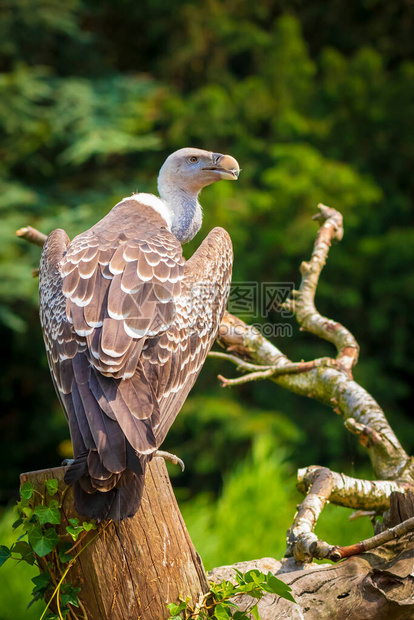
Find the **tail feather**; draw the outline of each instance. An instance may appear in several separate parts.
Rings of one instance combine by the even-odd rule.
[[[126,470],[116,487],[107,492],[97,491],[90,493],[85,492],[78,480],[74,484],[74,491],[75,507],[78,513],[95,519],[98,521],[111,519],[117,521],[133,516],[137,511],[140,505],[143,492],[145,475],[138,475],[133,472]]]

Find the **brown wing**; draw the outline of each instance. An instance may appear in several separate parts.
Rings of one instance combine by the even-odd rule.
[[[159,422],[159,409],[157,399],[140,363],[140,353],[146,340],[162,333],[172,321],[175,311],[173,297],[179,293],[184,267],[181,245],[163,226],[163,219],[149,207],[123,201],[103,220],[90,230],[77,237],[69,244],[64,231],[55,231],[49,236],[42,255],[40,274],[41,319],[52,375],[70,424],[76,457],[86,458],[93,486],[107,489],[117,483],[119,476],[126,467],[142,472],[142,465],[136,455],[150,455],[156,448],[154,429]]]
[[[221,228],[215,228],[208,235],[195,253],[185,264],[181,295],[176,302],[176,318],[173,324],[165,333],[147,342],[142,353],[142,365],[158,399],[160,411],[160,422],[155,431],[156,442],[158,446],[163,442],[168,431],[180,410],[200,371],[208,353],[215,340],[219,326],[227,304],[231,280],[233,253],[231,240],[227,232]]]
[[[128,470],[142,480],[146,461],[161,443],[195,381],[214,339],[227,302],[232,260],[231,241],[223,229],[214,229],[185,266],[180,243],[164,228],[162,218],[150,208],[123,200],[104,220],[69,243],[64,231],[55,231],[49,236],[42,255],[40,274],[41,318],[52,377],[69,421],[76,460],[67,481],[79,481],[84,491],[91,493],[97,490],[107,491],[124,484]],[[133,514],[140,501],[143,482],[135,493],[134,509],[127,505],[123,514]],[[104,509],[100,506],[91,516],[110,515],[107,502]]]

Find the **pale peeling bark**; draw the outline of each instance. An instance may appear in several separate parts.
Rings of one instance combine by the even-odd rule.
[[[219,330],[219,341],[229,352],[215,354],[237,365],[239,370],[250,373],[233,379],[219,378],[223,386],[234,386],[249,381],[267,379],[299,395],[314,399],[332,408],[335,413],[341,415],[346,428],[358,437],[361,444],[367,449],[377,481],[355,479],[318,467],[310,467],[298,472],[298,488],[307,495],[299,508],[289,532],[287,552],[299,562],[311,561],[313,557],[339,559],[344,556],[332,551],[338,548],[318,540],[313,531],[320,513],[327,502],[374,512],[379,514],[389,507],[391,493],[412,489],[414,484],[414,470],[413,459],[407,455],[390,426],[382,409],[370,394],[352,378],[352,370],[358,360],[359,348],[357,341],[346,327],[318,313],[314,301],[319,278],[326,261],[331,243],[343,239],[342,215],[334,209],[319,205],[320,212],[315,218],[321,223],[310,261],[301,264],[302,281],[299,288],[284,305],[293,311],[301,328],[331,342],[336,348],[336,357],[295,363],[253,327],[226,312]]]

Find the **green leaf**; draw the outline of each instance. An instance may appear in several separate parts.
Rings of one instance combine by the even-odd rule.
[[[32,578],[31,580],[34,584],[35,586],[32,592],[33,595],[39,592],[43,592],[47,590],[50,584],[51,586],[51,581],[50,576],[48,572],[43,572],[38,575]]]
[[[69,549],[72,547],[72,543],[68,542],[64,542],[59,545],[58,553],[60,562],[65,563],[71,560],[72,556],[68,553]]]
[[[277,578],[270,572],[266,575],[266,584],[263,584],[263,589],[267,592],[273,593],[292,602],[296,603],[296,602],[291,593],[291,587],[285,583],[281,580]]]
[[[252,582],[261,585],[265,579],[265,575],[258,570],[256,569],[251,569],[251,570],[247,572],[244,576],[244,578],[247,583],[251,583]]]
[[[20,489],[20,493],[21,497],[25,499],[29,499],[33,496],[34,488],[31,483],[27,482],[25,483],[24,483]]]
[[[23,524],[23,520],[22,518],[18,518],[12,525],[12,529],[17,529],[21,525]]]
[[[84,531],[83,528],[78,526],[76,527],[67,526],[66,529],[66,530],[70,535],[74,541],[76,541],[81,533]]]
[[[58,544],[59,538],[54,528],[50,528],[45,531],[43,531],[41,527],[37,526],[33,526],[29,531],[28,535],[29,543],[33,548],[35,552],[39,557],[43,557],[52,551],[54,547]]]
[[[227,620],[231,617],[226,605],[222,603],[221,603],[215,607],[214,612],[214,616],[212,616],[218,620]]]
[[[167,607],[171,614],[172,615],[176,616],[187,607],[187,606],[186,602],[181,602],[180,604],[172,603],[167,604]]]
[[[252,608],[249,609],[249,613],[252,615],[255,620],[260,620],[259,612],[258,611],[258,607],[256,603]]]
[[[82,524],[82,528],[87,532],[91,530],[97,529],[96,523],[93,521],[88,522],[84,521]]]
[[[0,568],[7,560],[7,559],[11,557],[11,553],[10,549],[6,546],[4,545],[0,545]]]
[[[33,595],[33,596],[31,600],[27,606],[26,609],[27,610],[37,601],[41,598],[43,597],[43,592],[40,592],[40,591]]]
[[[68,594],[62,594],[60,598],[61,602],[65,606],[69,604],[74,606],[79,607],[79,600],[77,596],[76,595]]]
[[[33,509],[30,507],[28,506],[24,506],[22,510],[27,519],[29,519],[31,518],[33,514]]]
[[[34,512],[41,526],[48,523],[53,524],[60,524],[61,518],[58,506],[58,502],[56,500],[52,500],[48,506],[44,505],[37,505],[34,510]]]
[[[46,489],[48,494],[52,496],[58,491],[58,483],[57,479],[47,479],[45,483]]]
[[[70,522],[71,526],[75,527],[79,526],[79,519],[75,518],[71,518],[70,520],[69,518],[69,524]]]
[[[11,550],[13,554],[14,553],[21,555],[21,560],[26,562],[31,565],[34,565],[35,559],[31,546],[25,541],[17,541],[13,546]]]

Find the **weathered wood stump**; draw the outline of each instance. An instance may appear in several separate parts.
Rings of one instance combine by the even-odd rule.
[[[193,600],[198,600],[199,596],[208,590],[207,580],[201,560],[193,545],[174,496],[166,467],[162,458],[155,458],[148,467],[142,504],[135,516],[119,523],[110,523],[103,534],[85,548],[70,570],[68,580],[81,588],[79,597],[89,620],[162,620],[169,617],[166,602],[176,602],[179,596],[191,596]],[[61,491],[66,487],[62,479],[67,468],[61,467],[21,474],[21,483],[29,481],[39,492],[43,493],[45,480],[52,478],[58,479]],[[72,489],[70,487],[65,494],[62,509],[62,522],[58,530],[59,535],[65,535],[69,519],[77,516],[81,523],[85,519],[75,512]]]
[[[292,587],[292,594],[297,604],[292,603],[273,594],[266,594],[258,605],[261,620],[412,620],[414,616],[414,535],[410,534],[399,541],[382,546],[372,552],[349,558],[335,565],[316,565],[311,568],[285,572],[287,568],[292,568],[293,559],[288,567],[276,560],[268,558],[213,569],[209,575],[211,580],[234,579],[234,567],[243,572],[256,568],[264,572],[271,571],[279,578]],[[246,609],[254,603],[250,597],[245,596],[236,601],[241,609]]]
[[[414,532],[410,532],[403,537],[380,546],[362,554],[351,557],[334,565],[325,564],[321,565],[314,564],[301,566],[296,565],[293,558],[285,559],[281,562],[271,558],[266,558],[213,569],[208,576],[213,582],[234,578],[234,567],[243,572],[256,568],[265,573],[269,570],[292,587],[292,594],[296,601],[295,604],[272,594],[265,595],[258,604],[261,620],[412,620],[414,616]],[[383,528],[391,528],[414,515],[414,494],[410,492],[392,494],[390,500],[390,508],[384,516]],[[248,609],[254,601],[247,595],[238,600],[241,609]]]

